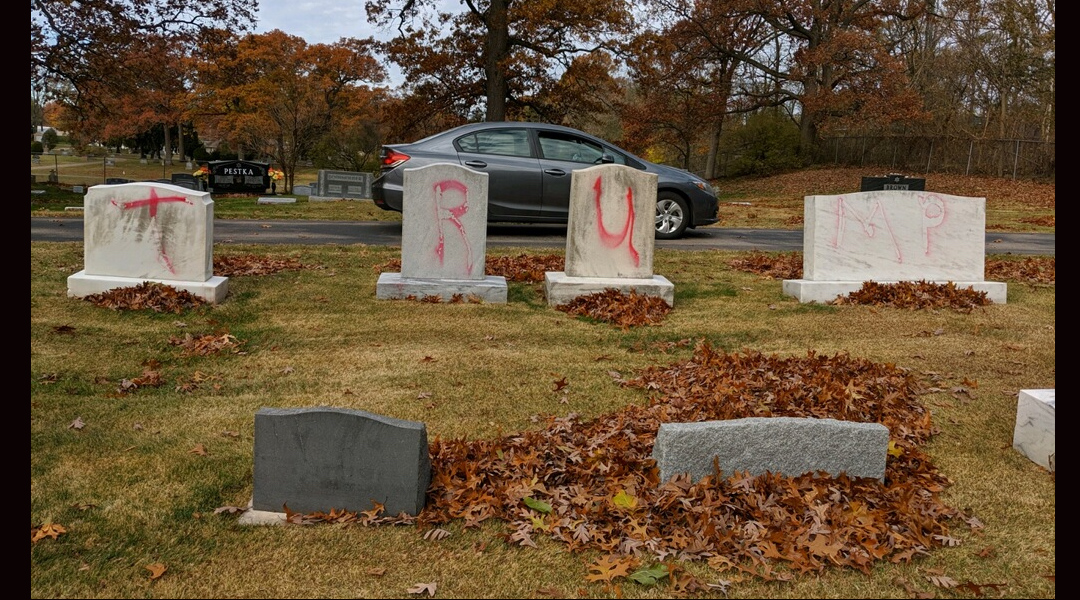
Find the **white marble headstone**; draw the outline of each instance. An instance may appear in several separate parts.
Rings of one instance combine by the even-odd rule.
[[[924,191],[874,191],[828,196],[808,196],[804,203],[804,279],[811,281],[983,281],[985,258],[985,198],[963,197]]]
[[[120,287],[131,287],[146,281],[161,282],[193,293],[213,302],[223,299],[227,293],[226,278],[213,276],[213,202],[210,193],[159,182],[137,182],[112,185],[93,185],[84,197],[84,269],[69,278],[69,295],[79,297]]]
[[[404,171],[401,277],[423,279],[483,280],[485,276],[488,174],[450,163],[438,163]]]
[[[566,265],[565,272],[568,277],[629,278],[647,279],[653,276],[657,176],[628,166],[609,164],[573,171],[567,234]]]

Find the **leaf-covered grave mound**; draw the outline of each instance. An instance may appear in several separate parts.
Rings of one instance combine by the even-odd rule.
[[[726,353],[701,342],[690,360],[665,367],[654,367],[621,384],[651,391],[654,397],[644,406],[634,406],[584,422],[575,415],[545,417],[541,428],[491,440],[436,440],[430,444],[434,472],[426,507],[416,520],[423,527],[460,519],[470,528],[495,517],[509,523],[508,542],[533,547],[538,536],[547,536],[575,550],[595,549],[614,554],[647,554],[659,559],[704,560],[721,571],[732,568],[766,578],[776,577],[782,564],[797,572],[821,571],[830,565],[867,570],[878,560],[906,561],[935,547],[959,543],[949,535],[949,522],[964,515],[944,504],[938,495],[950,484],[919,447],[932,436],[930,414],[917,399],[925,388],[905,369],[840,355],[781,358],[752,352]],[[808,417],[882,423],[891,431],[885,481],[816,474],[799,476],[724,474],[694,482],[681,475],[661,483],[651,454],[659,424],[770,416]]]

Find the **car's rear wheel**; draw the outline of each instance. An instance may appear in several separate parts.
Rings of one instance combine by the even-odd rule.
[[[655,226],[657,239],[676,239],[682,237],[689,223],[690,214],[686,201],[676,193],[670,192],[660,192],[657,197]]]

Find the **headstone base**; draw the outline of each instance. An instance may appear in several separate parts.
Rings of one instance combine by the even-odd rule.
[[[603,292],[608,289],[616,289],[627,295],[632,291],[643,295],[659,297],[673,307],[674,301],[674,284],[661,275],[654,275],[650,278],[581,277],[569,276],[561,272],[545,272],[545,291],[548,304],[553,307],[568,303],[580,296]]]
[[[864,281],[814,281],[798,279],[800,280],[784,280],[782,284],[783,295],[795,297],[802,303],[830,303],[840,296],[845,296],[862,288]],[[992,282],[980,281],[976,282],[954,281],[952,283],[959,289],[971,288],[977,291],[985,291],[989,300],[996,304],[1005,304],[1007,299],[1007,284],[1003,282]],[[874,280],[878,283],[885,284],[899,283],[896,281],[882,281]],[[930,283],[943,284],[950,283],[945,281],[930,282]]]
[[[68,296],[81,298],[119,288],[135,287],[145,282],[155,282],[172,287],[178,290],[186,291],[212,304],[217,304],[223,301],[228,293],[228,277],[214,276],[204,282],[142,278],[134,278],[111,276],[101,276],[89,275],[83,270],[68,277]]]
[[[359,202],[367,201],[371,203],[372,199],[349,198],[334,196],[323,196],[309,195],[309,202],[323,202],[346,201],[361,201]],[[294,193],[296,193],[294,187]]]
[[[1034,462],[1055,473],[1055,389],[1030,389],[1019,391],[1013,441],[1013,448],[1026,456]]]
[[[380,300],[415,298],[420,299],[430,296],[439,296],[443,302],[449,302],[456,294],[466,298],[477,297],[486,303],[507,303],[507,284],[504,276],[487,276],[481,280],[410,278],[402,277],[401,273],[382,273],[377,281],[376,298]]]
[[[291,204],[296,203],[296,198],[290,197],[260,197],[256,200],[258,205]]]
[[[287,523],[287,517],[286,513],[254,509],[250,501],[247,510],[240,515],[238,519],[238,524],[255,526],[262,525],[281,525]]]

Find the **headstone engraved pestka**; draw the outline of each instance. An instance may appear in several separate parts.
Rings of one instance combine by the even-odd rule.
[[[567,303],[580,296],[600,292],[610,288],[663,298],[670,306],[674,300],[674,286],[669,280],[653,273],[657,175],[622,165],[607,164],[572,171],[568,220],[565,271],[545,273],[545,289],[549,306],[556,306]]]
[[[404,170],[403,195],[401,273],[382,273],[377,281],[376,295],[378,299],[424,298],[436,296],[449,302],[454,296],[477,297],[487,303],[506,303],[507,289],[505,277],[486,275],[487,192],[488,175],[465,167],[448,163],[437,163],[423,167]]]
[[[923,191],[872,191],[830,196],[809,196],[804,199],[803,279],[783,281],[783,294],[798,298],[800,302],[829,302],[860,289],[864,282],[888,283],[924,281],[939,284],[952,283],[958,287],[986,292],[988,299],[995,303],[1006,303],[1006,283],[985,281],[985,198],[962,197]]]
[[[157,282],[192,294],[210,303],[220,303],[228,294],[228,278],[213,275],[213,201],[210,194],[170,184],[151,182],[136,182],[123,184],[91,186],[84,198],[84,269],[68,277],[68,296],[83,297],[119,288],[134,287],[145,282]]]

